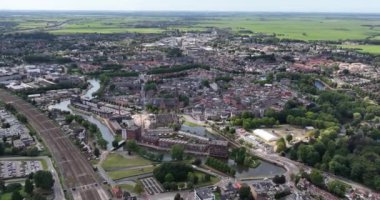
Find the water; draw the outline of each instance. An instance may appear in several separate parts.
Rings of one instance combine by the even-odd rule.
[[[59,103],[49,106],[49,109],[57,109],[63,111],[67,111],[81,116],[88,121],[96,125],[99,129],[101,133],[103,138],[108,142],[107,147],[108,150],[112,149],[112,142],[114,139],[114,137],[112,133],[108,127],[101,122],[96,118],[79,112],[75,112],[68,107],[71,103],[70,100],[64,100]],[[88,81],[91,85],[91,89],[90,89],[81,97],[87,99],[92,99],[94,98],[93,94],[100,88],[100,82],[97,80],[93,79]]]
[[[314,85],[318,90],[325,90],[325,86],[324,85],[321,81],[317,80],[315,80]]]
[[[92,79],[87,81],[89,84],[90,82],[91,87],[83,96],[82,94],[82,98],[90,100],[96,97],[93,96],[94,92],[95,94],[100,88],[100,81],[95,79]]]
[[[92,116],[90,116],[80,113],[74,113],[81,116],[85,119],[91,123],[95,124],[99,129],[102,135],[103,139],[104,139],[108,142],[107,146],[107,150],[111,150],[113,148],[112,145],[112,141],[114,141],[114,137],[113,135],[107,126],[102,123],[96,118]]]
[[[236,171],[236,175],[235,173],[236,178],[263,178],[267,177],[268,178],[273,177],[276,175],[281,175],[285,173],[286,171],[285,169],[272,163],[263,160],[259,160],[261,164],[257,167],[255,168],[251,168],[242,166],[238,166],[233,160],[229,159],[228,162],[229,166],[233,167]]]
[[[194,134],[195,135],[202,136],[200,137],[205,137],[211,139],[218,139],[218,137],[210,133],[205,129],[207,128],[201,127],[195,127],[184,125],[181,126],[181,131],[182,131]]]
[[[70,104],[71,103],[70,100],[65,100],[63,101],[62,101],[59,103],[52,105],[51,104],[48,108],[50,109],[48,110],[55,109],[63,111],[67,111],[71,113],[73,113],[73,111],[68,107]]]

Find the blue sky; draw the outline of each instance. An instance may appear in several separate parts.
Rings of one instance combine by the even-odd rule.
[[[357,12],[363,12],[380,13],[380,0],[0,0],[0,9],[13,10],[119,10],[134,11],[147,10],[170,11],[176,10],[185,11],[265,11],[274,12],[278,11],[287,12]]]

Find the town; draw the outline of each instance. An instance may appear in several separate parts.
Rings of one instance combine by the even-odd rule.
[[[165,27],[166,31],[155,33],[114,33],[56,34],[60,25],[51,25],[45,30],[2,32],[5,22],[0,21],[0,123],[0,183],[1,199],[55,199],[84,199],[182,199],[187,200],[284,199],[295,200],[329,199],[380,200],[380,117],[379,94],[380,61],[378,55],[342,47],[348,44],[362,44],[365,40],[309,41],[278,37],[274,34],[256,33],[246,30],[235,31],[227,27],[210,26],[201,30],[171,29],[166,27],[194,26],[193,22],[180,15],[181,20],[144,21],[134,24],[134,28],[150,28]],[[8,13],[8,18],[18,18],[12,13]]]

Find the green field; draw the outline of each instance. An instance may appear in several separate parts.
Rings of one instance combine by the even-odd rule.
[[[331,15],[327,16],[314,14],[306,14],[302,15],[290,14],[277,15],[265,14],[244,14],[217,16],[211,14],[198,16],[197,14],[190,15],[186,17],[174,14],[155,14],[137,15],[129,14],[129,15],[106,13],[98,13],[99,15],[92,15],[80,14],[74,15],[64,14],[52,17],[43,15],[19,16],[11,16],[0,19],[0,31],[13,31],[42,30],[57,34],[94,33],[104,33],[102,34],[131,32],[144,33],[159,33],[168,30],[178,29],[184,31],[201,31],[211,28],[227,28],[236,33],[243,34],[257,34],[262,33],[271,35],[276,34],[277,37],[282,38],[305,40],[334,40],[363,39],[380,40],[380,16],[361,16],[349,15],[345,16],[339,15]],[[1,27],[1,22],[11,22],[17,24],[9,28]],[[246,33],[250,31],[253,33]]]
[[[4,193],[6,194],[1,194],[0,199],[1,200],[11,200],[11,197],[12,193]]]
[[[138,166],[150,165],[152,163],[151,162],[140,157],[136,157],[129,159],[128,159],[123,156],[118,154],[112,153],[113,154],[109,154],[102,164],[103,169],[107,171],[114,169],[121,168],[133,167]]]
[[[206,186],[213,185],[220,181],[221,180],[217,177],[213,176],[211,176],[211,178],[209,182],[201,182],[201,181],[197,184],[194,186],[198,187],[202,187]],[[198,171],[197,171],[193,174],[199,177],[197,178],[200,180],[202,180],[202,179],[205,174],[205,173]]]
[[[152,173],[154,169],[154,167],[144,167],[146,168],[130,169],[129,169],[121,171],[112,171],[108,172],[108,176],[112,179],[115,180],[129,177],[134,176],[150,173]]]
[[[304,40],[328,40],[351,39],[363,39],[380,34],[379,21],[367,21],[359,19],[352,19],[338,18],[328,19],[320,17],[265,17],[259,18],[254,17],[250,18],[221,18],[209,21],[200,26],[214,26],[226,28],[230,28],[235,31],[248,30],[257,33],[275,34],[281,38],[286,38]],[[377,27],[372,29],[362,25],[377,25]]]
[[[119,184],[121,185],[117,185],[119,186],[124,190],[126,190],[133,193],[134,191],[134,185],[128,184]]]
[[[373,54],[378,55],[380,55],[380,45],[342,45],[339,47],[350,49],[354,49],[360,52]]]
[[[184,125],[192,127],[202,127],[202,125],[192,122],[188,121],[187,120],[184,124]]]

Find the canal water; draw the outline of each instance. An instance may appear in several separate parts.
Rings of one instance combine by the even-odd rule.
[[[236,174],[235,177],[238,178],[270,178],[275,176],[276,175],[281,175],[285,173],[286,171],[285,169],[272,163],[262,160],[260,160],[260,164],[259,166],[255,168],[251,168],[237,165],[234,160],[229,159],[228,161],[228,165],[232,167],[236,170]]]
[[[64,111],[67,111],[81,116],[88,121],[96,125],[99,129],[104,139],[108,142],[107,147],[108,150],[112,149],[112,141],[114,141],[114,136],[107,126],[105,125],[96,118],[90,115],[86,115],[86,114],[80,112],[76,112],[72,110],[68,107],[70,104],[70,100],[64,100],[59,103],[49,106],[49,109],[56,109]],[[82,98],[89,99],[87,100],[92,99],[94,98],[93,94],[98,91],[100,87],[100,83],[99,80],[93,79],[87,81],[90,83],[91,87],[90,89],[86,91],[86,93],[82,95]]]
[[[204,137],[211,139],[218,139],[218,137],[217,136],[210,133],[206,130],[206,128],[198,126],[196,127],[192,126],[182,125],[180,130],[186,132],[199,136]]]
[[[321,81],[317,80],[315,80],[314,85],[318,90],[325,90],[325,86]]]

